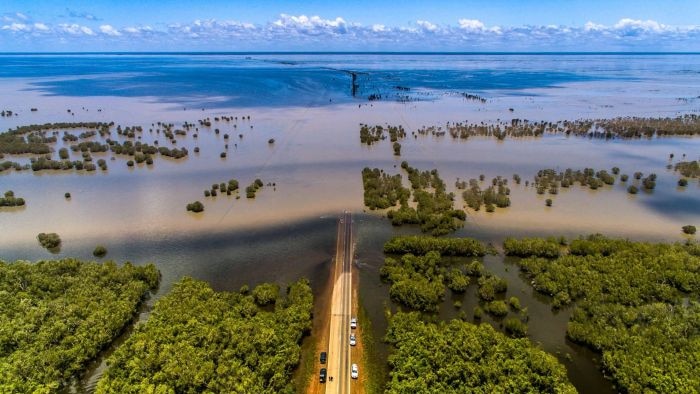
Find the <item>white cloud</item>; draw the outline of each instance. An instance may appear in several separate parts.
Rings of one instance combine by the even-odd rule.
[[[119,31],[110,25],[101,25],[99,28],[102,33],[109,36],[120,36],[122,35]]]
[[[94,34],[92,29],[86,26],[82,26],[77,24],[58,24],[58,31],[72,35],[82,35],[93,36]]]
[[[97,25],[97,22],[48,24],[29,20],[24,22],[16,13],[4,13],[0,23],[0,40],[6,35],[39,37],[43,40],[56,39],[79,44],[98,37],[103,46],[105,40],[120,40],[119,36],[128,36],[133,47],[154,48],[142,45],[179,44],[195,48],[199,45],[208,48],[245,49],[249,48],[303,50],[411,50],[428,48],[438,50],[626,50],[626,48],[644,50],[700,50],[700,26],[669,26],[656,21],[624,18],[611,25],[603,25],[590,21],[581,26],[550,25],[536,26],[490,26],[478,19],[458,18],[453,25],[439,25],[423,19],[404,25],[387,25],[380,23],[365,25],[346,20],[341,17],[326,19],[317,15],[312,16],[283,14],[267,23],[254,24],[243,21],[209,19],[170,24],[162,28],[147,26],[122,26],[106,23]]]
[[[17,32],[30,31],[31,29],[29,25],[21,23],[17,23],[15,22],[8,25],[4,25],[1,30],[8,30],[13,32]]]
[[[460,19],[458,20],[459,26],[460,28],[465,30],[472,31],[480,31],[485,29],[485,27],[484,23],[479,20],[475,19]]]
[[[308,35],[315,36],[325,34],[343,34],[347,33],[349,27],[355,27],[349,25],[343,18],[337,17],[334,19],[324,19],[318,16],[313,16],[309,17],[305,15],[301,15],[297,16],[285,14],[281,14],[277,20],[269,24],[267,30],[273,32],[282,31],[299,35]]]
[[[647,31],[660,32],[668,28],[664,25],[652,20],[648,20],[644,21],[640,20],[636,20],[628,18],[623,18],[617,22],[614,26],[615,29],[620,30],[636,30]]]
[[[595,22],[588,21],[584,26],[584,31],[601,31],[605,29],[605,27],[604,25],[593,23]]]
[[[127,33],[133,35],[144,35],[149,34],[154,32],[154,29],[149,26],[142,26],[134,27],[136,26],[132,26],[130,27],[126,27],[122,29],[122,32]]]
[[[432,32],[434,32],[438,30],[438,26],[428,21],[420,20],[419,20],[415,23],[425,31]]]

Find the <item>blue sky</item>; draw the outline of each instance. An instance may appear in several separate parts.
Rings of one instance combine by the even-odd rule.
[[[253,51],[257,50],[368,51],[700,51],[700,0],[631,1],[501,0],[423,1],[407,0],[303,1],[237,1],[233,0],[197,1],[187,0],[93,1],[3,0],[0,6],[0,51]]]

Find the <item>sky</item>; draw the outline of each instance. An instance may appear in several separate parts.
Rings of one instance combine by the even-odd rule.
[[[90,0],[59,1],[51,0],[3,0],[0,4],[0,52],[147,51],[433,51],[479,52],[498,51],[700,51],[700,0],[587,0],[457,0],[441,1],[409,0],[300,1],[176,0]]]

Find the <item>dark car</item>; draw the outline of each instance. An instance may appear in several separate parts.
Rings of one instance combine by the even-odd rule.
[[[327,360],[327,352],[321,352],[320,355],[320,363],[322,364],[326,364]]]
[[[320,382],[325,384],[327,376],[327,372],[326,368],[321,368],[320,373]]]

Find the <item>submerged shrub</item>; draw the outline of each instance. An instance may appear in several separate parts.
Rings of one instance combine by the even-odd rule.
[[[100,258],[105,256],[107,254],[107,250],[104,246],[100,245],[97,245],[93,251],[93,255]]]
[[[41,233],[37,235],[37,238],[42,247],[49,249],[53,249],[57,248],[61,245],[61,241],[60,236],[56,233]]]
[[[195,202],[187,204],[186,209],[188,210],[186,211],[191,211],[197,213],[204,211],[204,207],[202,203],[199,201],[195,201]]]

